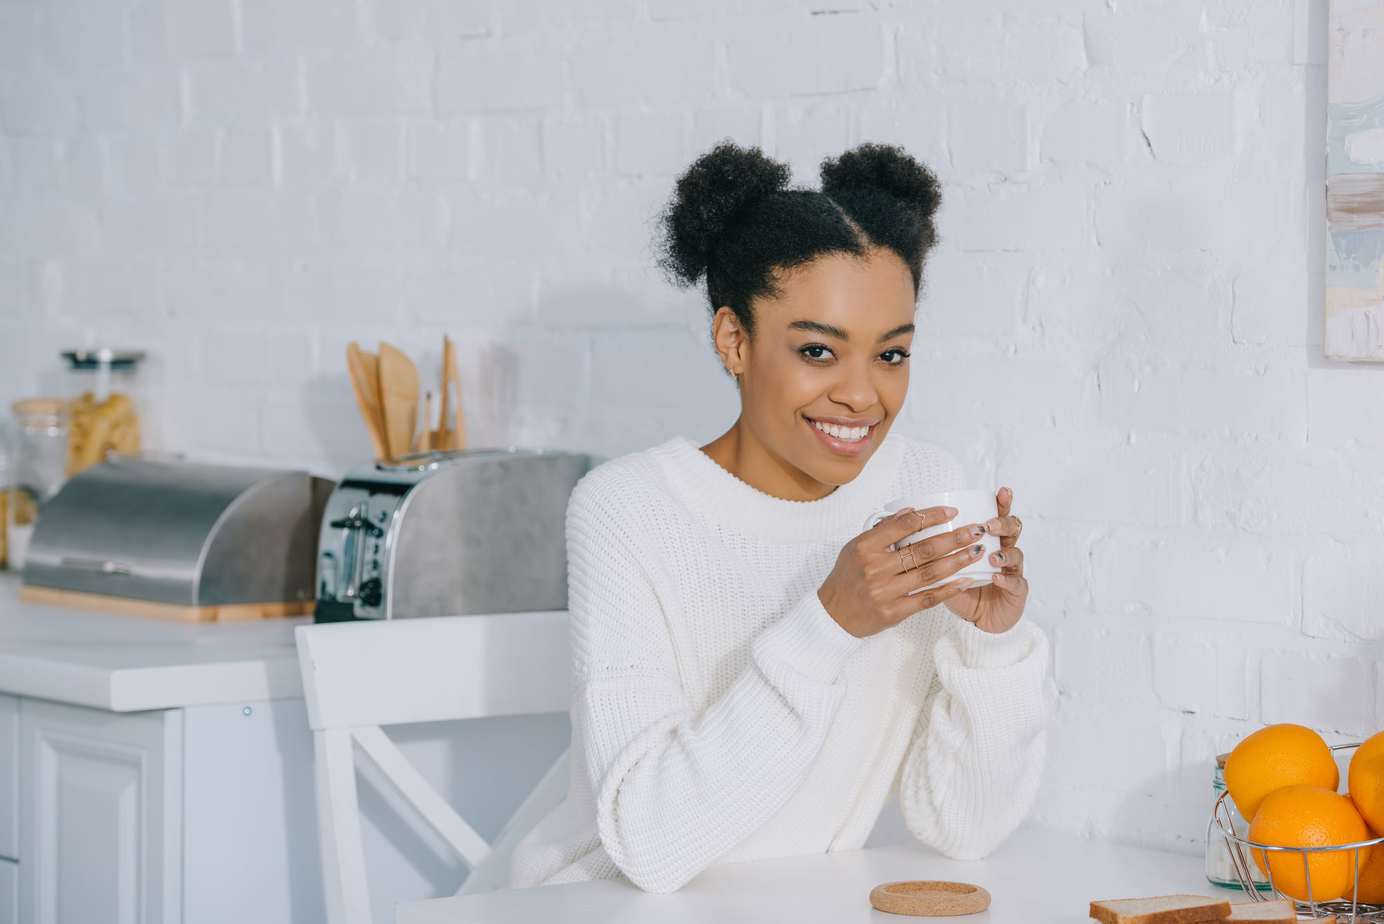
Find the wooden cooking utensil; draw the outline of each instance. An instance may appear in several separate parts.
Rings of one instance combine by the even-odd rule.
[[[449,392],[455,388],[454,407],[455,420],[449,435],[449,448],[459,450],[465,448],[466,442],[464,429],[460,379],[457,364],[455,343],[444,336],[443,374],[444,378],[444,386]],[[445,413],[441,425],[445,430],[448,426]]]
[[[380,402],[383,409],[385,441],[391,459],[409,453],[416,424],[419,389],[419,381],[416,367],[406,355],[390,344],[381,341],[379,359]]]
[[[413,444],[413,452],[427,451],[434,448],[433,441],[434,432],[431,428],[432,412],[432,391],[427,391],[424,395],[423,411],[421,420]]]
[[[433,444],[436,449],[455,450],[465,448],[464,435],[461,431],[461,416],[460,381],[457,369],[455,343],[444,334],[442,364],[442,373],[439,428],[433,433]],[[455,416],[454,426],[448,419],[454,412]]]
[[[352,341],[347,348],[347,359],[348,371],[356,401],[366,426],[376,458],[386,458],[388,453],[385,441],[380,397],[378,359],[375,354],[361,350],[357,342]]]
[[[448,383],[449,358],[452,348],[450,338],[444,333],[441,366],[441,380],[439,425],[433,436],[434,445],[443,450],[451,449],[448,433],[448,419],[450,407],[451,393]]]

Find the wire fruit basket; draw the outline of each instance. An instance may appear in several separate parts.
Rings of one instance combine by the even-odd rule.
[[[1225,804],[1230,794],[1227,790],[1219,795],[1213,808],[1213,816],[1224,837],[1235,875],[1243,889],[1257,902],[1274,900],[1256,888],[1254,872],[1257,866],[1249,851],[1264,851],[1266,870],[1274,897],[1291,901],[1299,916],[1314,918],[1335,918],[1337,924],[1356,924],[1361,921],[1384,921],[1384,904],[1374,904],[1358,901],[1359,873],[1369,856],[1369,849],[1384,843],[1384,836],[1342,845],[1310,847],[1288,847],[1264,844],[1250,840],[1238,832],[1230,808]],[[1313,895],[1309,859],[1310,853],[1352,853],[1352,874],[1349,900],[1334,895],[1320,901]],[[1268,852],[1297,854],[1301,857],[1307,900],[1303,901],[1280,891],[1273,881],[1273,869],[1276,863],[1268,859]],[[1330,746],[1333,751],[1359,748],[1360,742]]]

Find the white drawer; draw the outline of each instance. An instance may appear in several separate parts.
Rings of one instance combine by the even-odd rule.
[[[17,825],[19,797],[18,789],[19,771],[18,698],[0,693],[0,859],[19,860]],[[0,921],[6,921],[4,917],[0,915]],[[0,888],[0,897],[4,890]]]

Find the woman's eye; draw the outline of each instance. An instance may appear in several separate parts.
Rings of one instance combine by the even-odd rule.
[[[831,354],[830,348],[820,344],[812,344],[800,348],[799,352],[812,361],[819,362],[824,360],[824,354]],[[895,366],[900,365],[911,355],[909,351],[896,348],[883,352],[880,356],[887,365]],[[897,356],[891,360],[891,356]]]

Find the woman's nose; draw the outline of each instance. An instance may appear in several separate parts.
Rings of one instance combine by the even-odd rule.
[[[852,369],[845,372],[845,377],[832,389],[830,396],[833,401],[849,407],[858,412],[862,412],[878,404],[878,393],[868,369]]]

